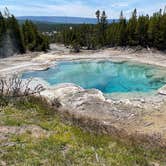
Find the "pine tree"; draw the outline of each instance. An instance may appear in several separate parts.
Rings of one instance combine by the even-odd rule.
[[[1,12],[0,13],[0,45],[3,37],[3,36],[6,32],[6,23],[4,18]]]
[[[138,18],[138,22],[136,28],[136,32],[138,40],[138,44],[144,47],[146,47],[148,43],[148,31],[149,21],[149,17],[148,15],[146,16],[141,16]]]
[[[159,32],[159,37],[158,41],[157,48],[161,50],[165,50],[166,48],[166,13],[164,12],[160,19],[159,31],[158,34]]]
[[[24,40],[26,47],[26,49],[31,51],[35,51],[36,41],[36,37],[35,30],[36,32],[36,27],[34,27],[33,23],[30,21],[26,20],[22,27],[23,34],[24,36]]]
[[[120,15],[120,19],[118,20],[120,20],[117,26],[117,35],[116,33],[117,38],[116,39],[117,45],[121,46],[125,46],[126,44],[126,20],[123,15],[123,11],[121,11]]]
[[[49,49],[49,43],[48,38],[40,33],[37,29],[36,25],[34,24],[30,21],[26,20],[24,24],[22,25],[22,29],[24,38],[24,42],[26,46],[26,49],[30,51],[47,51],[45,50]]]
[[[0,15],[0,57],[5,57],[10,56],[16,53],[24,53],[25,51],[23,40],[23,37],[21,32],[20,27],[15,17],[9,13],[8,9],[6,7],[4,17],[1,12]]]
[[[100,19],[100,31],[99,29],[101,36],[100,34],[100,39],[99,40],[101,45],[104,46],[106,43],[106,35],[107,27],[108,23],[107,18],[105,11],[103,11]]]
[[[98,25],[100,21],[100,10],[97,10],[95,14],[96,14],[97,20]]]
[[[137,11],[135,8],[132,14],[132,17],[130,18],[127,26],[128,40],[128,45],[133,46],[134,46],[138,45],[138,41],[136,32],[137,20]]]
[[[15,49],[17,50],[16,53],[18,50],[18,53],[25,53],[25,48],[23,39],[23,35],[19,25],[18,22],[14,16],[13,14],[12,16],[8,18],[9,32],[11,39],[13,43],[14,46],[15,44]]]
[[[158,12],[153,14],[153,15],[150,19],[148,31],[148,40],[149,38],[148,42],[151,48],[152,47],[158,48],[160,41],[159,41],[161,36],[160,31],[160,24],[161,14],[161,10]]]
[[[6,31],[6,24],[5,19],[0,11],[0,58],[3,57],[5,57],[5,55],[3,47],[4,42],[3,41],[5,37]]]

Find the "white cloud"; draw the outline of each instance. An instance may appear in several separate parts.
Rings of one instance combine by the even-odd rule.
[[[23,16],[28,15],[39,16],[43,15],[48,16],[54,15],[55,16],[75,16],[80,17],[78,16],[85,17],[93,17],[96,15],[94,14],[96,9],[92,7],[89,7],[85,5],[83,5],[79,3],[69,3],[71,4],[53,5],[32,5],[28,6],[16,5],[9,5],[7,6],[11,13],[15,14],[17,16]],[[0,10],[3,11],[6,6],[4,5],[0,5]]]
[[[126,2],[118,2],[114,3],[110,6],[115,7],[119,7],[117,8],[122,7],[128,7],[130,5]]]

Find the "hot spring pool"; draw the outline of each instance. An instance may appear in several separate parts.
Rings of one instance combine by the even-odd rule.
[[[124,92],[148,92],[156,90],[163,86],[166,82],[165,77],[159,77],[158,74],[160,71],[160,69],[156,67],[147,65],[137,64],[126,62],[119,63],[107,61],[93,62],[71,62],[60,62],[53,67],[49,68],[48,70],[40,71],[35,71],[23,73],[22,77],[25,78],[36,77],[41,78],[48,82],[51,85],[55,85],[61,83],[73,83],[78,85],[86,89],[90,89],[93,88],[101,90],[103,93]]]

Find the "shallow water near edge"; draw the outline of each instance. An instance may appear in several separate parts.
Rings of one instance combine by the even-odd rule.
[[[73,83],[78,85],[86,89],[90,89],[94,88],[102,91],[102,92],[107,94],[115,92],[150,92],[158,89],[166,84],[165,76],[159,76],[160,70],[159,68],[152,66],[140,64],[135,64],[127,62],[115,62],[107,61],[93,62],[95,61],[87,62],[72,62],[68,61],[66,62],[60,62],[55,66],[48,69],[49,70],[27,72],[23,73],[22,77],[25,78],[35,77],[44,79],[46,81],[51,85],[55,85],[61,83]]]

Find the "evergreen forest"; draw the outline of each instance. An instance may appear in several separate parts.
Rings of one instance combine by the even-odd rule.
[[[20,25],[15,17],[9,13],[8,9],[6,8],[4,13],[3,15],[0,11],[0,57],[2,58],[14,55],[15,54],[21,54],[26,52],[27,51],[46,51],[48,48],[49,50],[49,42],[48,37],[39,32],[35,24],[30,21],[26,20],[22,25]]]
[[[162,11],[161,9],[155,13],[151,16],[147,15],[140,15],[139,17],[135,8],[130,17],[132,18],[126,19],[121,11],[119,21],[115,21],[108,25],[107,16],[105,12],[99,10],[95,12],[97,19],[98,23],[95,25],[84,24],[77,26],[63,28],[61,33],[56,34],[55,38],[56,42],[64,43],[66,46],[70,45],[74,47],[84,47],[88,49],[95,49],[103,47],[115,47],[119,46],[123,47],[130,46],[139,46],[147,48],[151,47],[155,48],[159,50],[166,50],[166,10]]]

